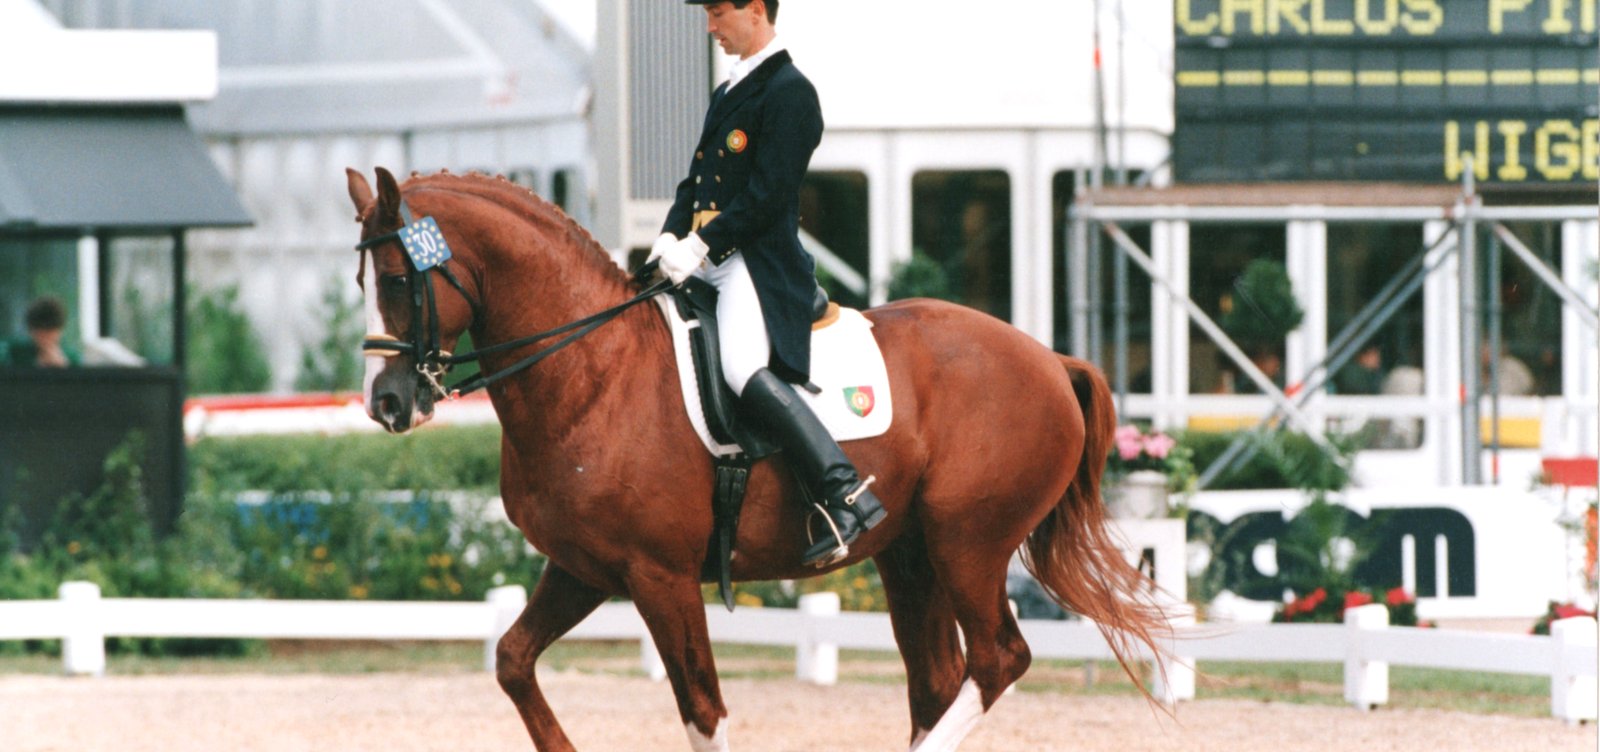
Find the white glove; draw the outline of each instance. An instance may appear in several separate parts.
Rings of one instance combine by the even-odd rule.
[[[678,241],[677,237],[670,233],[662,233],[654,242],[650,253],[645,263],[657,260],[662,256],[666,249]]]
[[[687,237],[667,245],[662,252],[660,258],[660,270],[676,285],[681,285],[694,271],[709,252],[709,248],[696,233],[690,233]]]

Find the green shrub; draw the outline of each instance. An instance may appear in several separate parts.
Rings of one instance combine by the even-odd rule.
[[[188,327],[186,375],[190,394],[220,394],[262,392],[270,386],[272,373],[259,336],[238,304],[238,288],[232,286],[213,291],[191,290],[187,315]]]
[[[957,301],[957,296],[951,289],[948,272],[937,261],[917,250],[911,259],[894,265],[887,292],[888,300],[922,297],[953,301]]]
[[[1205,490],[1234,490],[1288,488],[1298,488],[1310,490],[1339,490],[1349,483],[1348,473],[1309,438],[1300,433],[1278,431],[1255,434],[1247,439],[1255,449],[1250,458],[1218,476]],[[1193,451],[1193,466],[1203,473],[1241,433],[1186,431],[1178,436],[1180,445]],[[1329,437],[1329,441],[1347,465],[1354,452],[1354,441],[1346,437]]]
[[[327,436],[315,434],[203,438],[189,448],[192,486],[221,490],[263,490],[278,493],[314,491],[348,494],[373,489],[428,491],[451,490],[496,491],[499,485],[500,429],[497,425],[461,427],[432,427],[400,436],[353,434]]]
[[[325,284],[317,319],[322,322],[323,332],[320,340],[302,349],[300,368],[294,386],[298,391],[331,392],[354,390],[361,388],[363,373],[360,347],[364,331],[360,301],[349,301],[345,294],[349,287],[347,278],[335,275]]]

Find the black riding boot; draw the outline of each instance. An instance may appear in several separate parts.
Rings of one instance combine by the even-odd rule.
[[[805,550],[803,564],[822,568],[848,556],[848,545],[862,532],[875,526],[885,518],[886,512],[868,487],[874,478],[861,481],[854,467],[815,415],[788,384],[766,369],[761,369],[749,380],[741,396],[741,404],[753,422],[787,452],[790,465],[809,488],[828,524],[828,532]]]

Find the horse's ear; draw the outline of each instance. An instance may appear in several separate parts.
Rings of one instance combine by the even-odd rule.
[[[382,167],[376,167],[377,183],[377,206],[381,222],[386,225],[399,222],[399,208],[401,199],[398,183],[392,174],[386,169]]]
[[[371,186],[361,173],[351,168],[346,168],[348,192],[358,216],[358,222],[360,213],[375,200]]]

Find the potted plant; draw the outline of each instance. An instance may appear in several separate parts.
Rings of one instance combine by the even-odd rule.
[[[1165,433],[1157,431],[1146,432],[1134,425],[1123,425],[1116,430],[1112,449],[1108,458],[1107,474],[1111,487],[1106,497],[1106,505],[1113,518],[1146,519],[1166,517],[1169,511],[1169,493],[1187,491],[1195,478],[1190,452]]]

